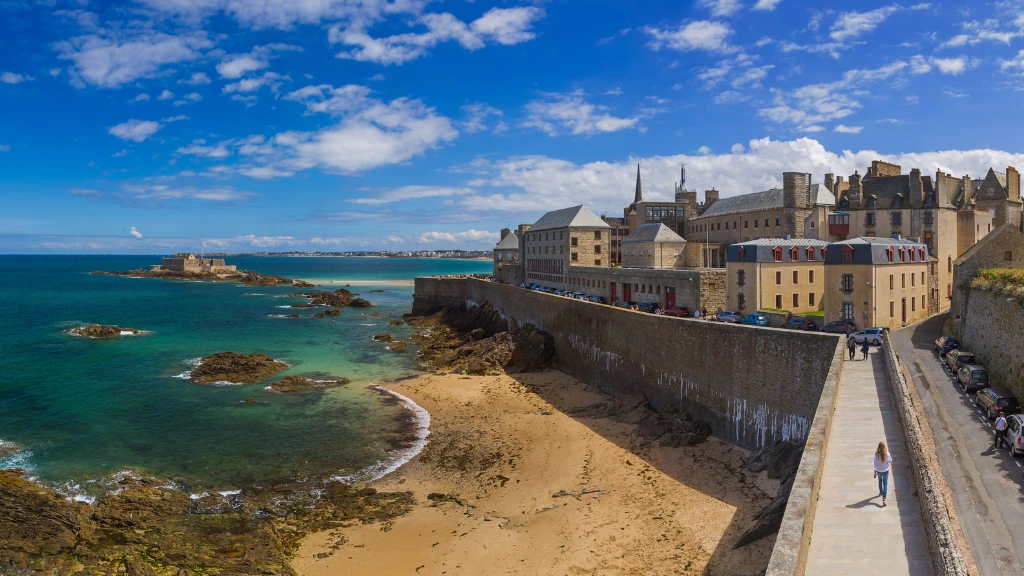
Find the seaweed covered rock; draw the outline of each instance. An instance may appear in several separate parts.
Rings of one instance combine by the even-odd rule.
[[[385,333],[380,333],[373,336],[372,340],[379,342],[390,342],[394,340],[394,338],[392,335]]]
[[[352,307],[363,308],[369,308],[373,306],[371,302],[362,298],[354,298],[349,305]]]
[[[288,367],[288,365],[263,354],[239,354],[231,352],[222,352],[201,358],[199,365],[191,372],[190,379],[198,383],[208,384],[217,382],[250,383],[262,380]]]
[[[405,324],[405,322],[401,319],[391,319],[393,320],[389,320],[387,324],[390,326],[401,326]]]
[[[346,378],[324,379],[315,379],[304,376],[287,376],[278,381],[272,382],[267,386],[271,391],[281,393],[289,393],[319,390],[343,386],[348,384],[350,380]]]
[[[71,334],[93,338],[112,338],[121,336],[125,334],[138,335],[143,333],[140,330],[128,327],[120,327],[112,325],[91,324],[84,327],[70,329],[66,331]]]
[[[39,566],[33,559],[39,555],[70,552],[76,544],[79,535],[87,523],[92,508],[82,503],[70,502],[60,494],[43,488],[24,477],[25,471],[18,469],[0,470],[0,557],[6,560],[3,568]]]
[[[342,312],[341,310],[332,308],[324,311],[324,315],[332,317],[340,316]]]
[[[400,341],[395,341],[388,346],[388,350],[395,352],[405,352],[407,349],[407,343]]]

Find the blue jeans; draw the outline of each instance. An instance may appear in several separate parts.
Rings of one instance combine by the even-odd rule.
[[[883,500],[887,498],[888,480],[889,472],[877,472],[879,491],[883,498]]]

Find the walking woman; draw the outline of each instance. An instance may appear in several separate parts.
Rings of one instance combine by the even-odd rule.
[[[878,479],[879,495],[882,496],[882,507],[886,506],[889,472],[891,468],[892,458],[884,442],[879,442],[874,458],[874,477]]]
[[[869,350],[869,345],[867,340],[866,339],[862,342],[861,351],[863,354],[863,360],[866,360],[868,356]]]

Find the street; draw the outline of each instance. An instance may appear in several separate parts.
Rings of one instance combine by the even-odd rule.
[[[1024,575],[1024,484],[1021,459],[1011,457],[1007,449],[993,450],[994,426],[974,404],[974,393],[966,394],[956,385],[955,379],[933,349],[934,341],[940,336],[945,315],[938,315],[919,324],[891,332],[891,343],[908,367],[922,401],[925,414],[934,436],[939,463],[953,494],[954,503],[980,573],[986,575]]]

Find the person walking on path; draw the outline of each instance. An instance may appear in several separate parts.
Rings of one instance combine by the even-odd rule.
[[[708,318],[706,308],[702,308],[701,311],[701,315],[706,321]]]
[[[879,495],[882,496],[882,507],[886,506],[889,473],[892,465],[892,458],[884,442],[879,442],[874,458],[874,477],[878,479]]]
[[[855,359],[856,349],[856,340],[849,335],[848,334],[846,344],[848,349],[849,355],[849,360],[853,361]]]
[[[861,348],[861,352],[863,353],[863,360],[866,360],[868,356],[869,350],[869,346],[867,340],[863,340]]]
[[[701,317],[701,313],[699,310],[695,310],[694,313],[694,318],[699,318]]]
[[[999,413],[995,421],[995,448],[998,449],[1004,445],[1009,446],[1006,440],[1007,421],[1002,413]]]

